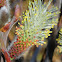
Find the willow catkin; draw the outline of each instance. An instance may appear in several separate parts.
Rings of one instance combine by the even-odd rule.
[[[2,28],[8,20],[9,16],[7,8],[4,6],[2,8],[1,6],[0,13],[0,28]]]

